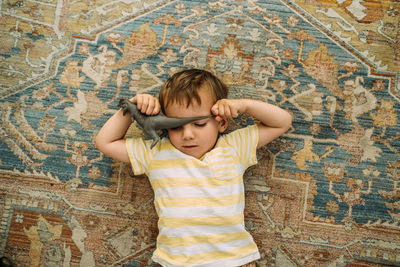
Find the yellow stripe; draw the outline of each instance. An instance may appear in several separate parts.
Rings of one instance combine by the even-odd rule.
[[[254,243],[226,252],[222,252],[216,251],[210,252],[206,252],[193,255],[191,257],[183,256],[174,256],[170,255],[165,251],[160,248],[158,248],[155,253],[155,256],[170,262],[174,264],[182,266],[186,265],[197,264],[213,260],[228,259],[240,258],[244,256],[249,255],[258,251],[257,247]]]
[[[168,151],[177,149],[171,144],[173,143],[170,143],[170,141],[163,139],[163,141],[161,141],[160,151],[163,151],[167,150]]]
[[[231,164],[238,164],[237,160],[235,160],[230,156],[231,160],[227,161],[223,159],[222,161],[220,157],[214,158],[211,157],[210,162],[204,163],[201,161],[196,161],[192,159],[179,159],[157,160],[152,159],[151,166],[151,170],[165,170],[169,171],[171,169],[179,169],[183,168],[185,169],[189,168],[194,169],[198,169],[200,170],[206,168],[217,168],[221,169],[226,168],[226,165]]]
[[[235,134],[233,137],[233,139],[234,147],[238,147],[239,149],[239,155],[243,155],[242,146],[243,145],[240,141],[240,136],[239,134]]]
[[[235,233],[218,234],[208,235],[195,236],[175,237],[168,237],[164,235],[161,235],[157,238],[158,244],[161,244],[169,246],[188,246],[203,243],[215,244],[224,242],[228,242],[236,240],[245,239],[251,238],[251,235],[247,232],[239,232]]]
[[[232,225],[236,225],[244,222],[244,215],[241,213],[233,216],[219,217],[203,217],[181,218],[174,218],[160,217],[158,222],[159,226],[166,227],[177,228],[175,227],[197,226],[204,225],[211,226]]]
[[[225,196],[207,197],[164,197],[156,198],[155,200],[157,207],[202,207],[206,207],[225,206],[237,204],[244,201],[244,194],[240,193],[242,194],[237,194]]]
[[[240,164],[238,163],[231,162],[227,162],[225,163],[220,163],[217,165],[225,164],[225,166],[224,166],[213,168],[211,169],[215,172],[226,171],[228,170],[229,171],[236,171],[236,167],[233,165],[228,167],[227,165],[230,164]]]
[[[215,165],[220,165],[222,161],[225,164],[231,163],[235,163],[237,161],[233,160],[231,155],[224,154],[230,152],[228,151],[222,154],[218,150],[210,152],[209,158],[213,160],[207,162],[207,164],[199,160],[193,160],[193,158],[183,158],[161,159],[153,159],[151,169],[163,169],[176,168],[176,166],[180,166],[180,168],[203,168]],[[227,162],[226,159],[232,159]]]
[[[236,181],[242,181],[242,176],[237,174],[239,173],[235,171],[234,172],[226,173],[222,173],[218,175],[215,175],[214,178],[218,180],[225,180],[225,181],[233,179]]]
[[[128,155],[130,159],[130,162],[135,172],[135,174],[140,174],[145,173],[146,169],[143,168],[147,167],[150,162],[151,158],[151,153],[154,153],[154,151],[151,151],[150,148],[151,141],[140,138],[134,139],[136,138],[127,138],[125,142]]]
[[[161,188],[174,187],[208,187],[226,185],[232,185],[237,184],[241,182],[240,175],[232,179],[224,180],[215,179],[215,177],[207,178],[189,178],[191,177],[183,178],[163,178],[152,180],[151,181],[152,186],[154,190]]]
[[[137,148],[141,146],[138,144],[140,140],[136,140],[131,138],[127,139],[126,139],[125,143],[132,168],[134,170],[135,174],[141,174],[145,172],[145,171],[141,166],[137,164],[138,162],[135,156],[135,149],[139,149]],[[146,154],[143,150],[141,155]]]
[[[205,164],[198,160],[194,160],[191,158],[174,158],[176,159],[160,160],[153,160],[151,163],[151,169],[153,170],[164,169],[177,168],[178,165],[179,167],[180,168],[204,168],[208,167]]]

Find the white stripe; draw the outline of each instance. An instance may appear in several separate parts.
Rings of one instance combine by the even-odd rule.
[[[160,230],[160,235],[164,235],[170,237],[182,237],[187,236],[202,235],[206,234],[209,235],[216,234],[233,233],[242,232],[246,231],[244,225],[245,224],[238,224],[236,225],[231,225],[211,226],[207,226],[203,225],[197,226],[188,226],[176,228],[172,227],[163,227]]]
[[[251,237],[245,239],[235,240],[233,241],[214,244],[210,244],[204,243],[187,246],[178,246],[174,247],[161,244],[159,244],[159,247],[164,250],[169,254],[173,256],[190,256],[196,254],[208,252],[219,251],[228,251],[242,247],[254,243]]]
[[[214,217],[219,216],[217,217],[233,216],[243,212],[244,208],[244,202],[233,205],[226,206],[208,207],[175,207],[163,208],[165,207],[159,209],[159,217],[181,218],[202,217]],[[207,220],[207,218],[204,219]]]
[[[216,177],[217,180],[222,180],[220,181],[235,179],[233,178],[237,177],[237,175],[233,175],[227,176],[228,175],[221,177]]]
[[[155,198],[168,197],[207,197],[211,196],[216,197],[220,196],[235,195],[244,192],[244,187],[242,182],[238,184],[228,185],[223,186],[207,187],[173,187],[159,188],[154,190]]]
[[[180,159],[184,159],[189,158],[191,157],[175,149],[172,150],[160,150],[154,158],[154,160],[163,160]]]
[[[212,172],[207,168],[169,168],[171,169],[167,169],[151,170],[149,172],[149,176],[152,180],[164,178],[207,178],[212,177]]]

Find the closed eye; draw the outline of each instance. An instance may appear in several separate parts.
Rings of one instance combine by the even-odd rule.
[[[203,123],[195,123],[195,126],[198,127],[202,127],[206,126],[207,122]]]
[[[201,127],[199,128],[204,127],[207,125],[208,121],[204,121],[206,122],[195,122],[192,124],[196,127]],[[174,131],[178,130],[182,128],[182,126],[179,127],[169,128],[169,130],[173,130]]]
[[[169,130],[171,130],[175,131],[181,128],[182,127],[175,127],[173,128],[169,128]]]

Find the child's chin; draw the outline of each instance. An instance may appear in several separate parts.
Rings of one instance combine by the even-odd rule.
[[[200,153],[195,151],[190,151],[190,149],[185,149],[187,150],[181,151],[185,154],[193,157],[199,159],[203,156],[204,153]]]
[[[194,153],[184,153],[195,158],[200,159],[198,158],[202,157]]]

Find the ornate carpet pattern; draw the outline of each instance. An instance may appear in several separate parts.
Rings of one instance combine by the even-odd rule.
[[[133,177],[130,167],[105,157],[93,147],[93,138],[103,124],[117,109],[118,99],[145,92],[156,94],[169,75],[183,68],[204,68],[213,72],[228,84],[232,98],[253,98],[276,104],[294,114],[293,126],[286,135],[258,150],[259,164],[246,171],[246,227],[253,235],[262,255],[257,266],[400,266],[400,119],[400,2],[396,0],[381,1],[363,0],[180,1],[122,0],[106,1],[0,0],[0,115],[0,256],[7,256],[18,266],[157,266],[151,260],[157,234],[157,218],[153,205],[153,194],[146,177]],[[252,119],[244,115],[230,124],[231,129],[252,123]],[[127,135],[139,135],[139,131],[133,125]]]

